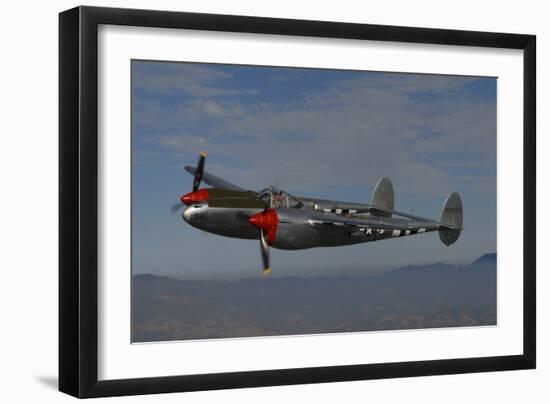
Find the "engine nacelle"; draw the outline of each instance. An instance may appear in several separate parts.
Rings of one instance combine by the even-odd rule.
[[[320,246],[320,239],[317,230],[308,223],[311,216],[311,211],[306,211],[294,209],[277,209],[278,221],[279,221],[274,241],[271,245],[275,248],[287,250],[294,250],[311,248]]]

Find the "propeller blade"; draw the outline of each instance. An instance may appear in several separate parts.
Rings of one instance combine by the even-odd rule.
[[[248,220],[250,224],[260,230],[260,244],[262,256],[264,277],[265,276],[269,275],[271,271],[269,263],[269,245],[272,245],[275,241],[276,233],[278,225],[278,216],[275,209],[266,208],[262,211],[250,216]]]
[[[177,212],[185,206],[194,203],[205,200],[208,200],[208,190],[204,189],[199,191],[199,187],[201,183],[204,172],[205,158],[207,154],[205,152],[201,152],[199,158],[197,166],[193,173],[194,177],[193,184],[193,188],[192,192],[190,192],[180,197],[181,202],[176,204],[171,207],[171,213],[173,214]],[[186,170],[190,172],[189,167],[186,166]]]
[[[185,206],[183,203],[175,203],[171,208],[171,213],[174,214],[176,213]]]
[[[265,231],[264,230],[260,230],[260,246],[262,259],[263,269],[263,275],[265,276],[269,276],[271,272],[270,266],[269,251],[269,246],[267,240],[267,235]]]
[[[194,174],[193,187],[193,192],[196,192],[199,188],[200,184],[202,180],[204,168],[206,154],[205,152],[201,152],[199,158],[198,164]]]

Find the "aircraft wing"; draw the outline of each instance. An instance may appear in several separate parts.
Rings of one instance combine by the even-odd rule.
[[[338,213],[336,214],[347,213],[353,214],[362,213],[367,213],[371,211],[374,207],[369,204],[365,204],[349,202],[320,199],[309,198],[303,197],[296,197],[301,201],[316,210],[327,212]]]
[[[202,181],[211,186],[217,188],[229,190],[242,191],[247,191],[240,187],[211,174],[205,171],[203,171]],[[195,174],[196,167],[192,166],[185,166],[185,170],[192,175],[196,175]]]

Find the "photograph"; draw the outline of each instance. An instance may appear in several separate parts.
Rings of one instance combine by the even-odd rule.
[[[92,404],[363,404],[367,401],[404,404],[549,403],[550,351],[544,344],[550,339],[550,186],[550,95],[550,27],[545,2],[461,2],[451,6],[435,0],[378,2],[236,1],[208,0],[199,2],[95,0],[88,6],[74,1],[5,2],[3,25],[1,172],[2,176],[2,340],[0,347],[3,403],[72,404],[83,398]]]
[[[461,327],[497,327],[497,77],[335,69],[312,67],[270,66],[131,59],[131,343],[378,332]]]

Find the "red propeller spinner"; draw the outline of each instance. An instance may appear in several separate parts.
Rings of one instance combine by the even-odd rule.
[[[248,222],[255,227],[263,231],[267,234],[267,241],[269,245],[272,245],[275,240],[276,233],[278,225],[278,216],[275,209],[269,208],[250,217]]]
[[[180,201],[186,205],[190,206],[189,205],[202,202],[208,201],[209,198],[208,189],[200,189],[194,192],[190,192],[182,196],[181,195]]]

